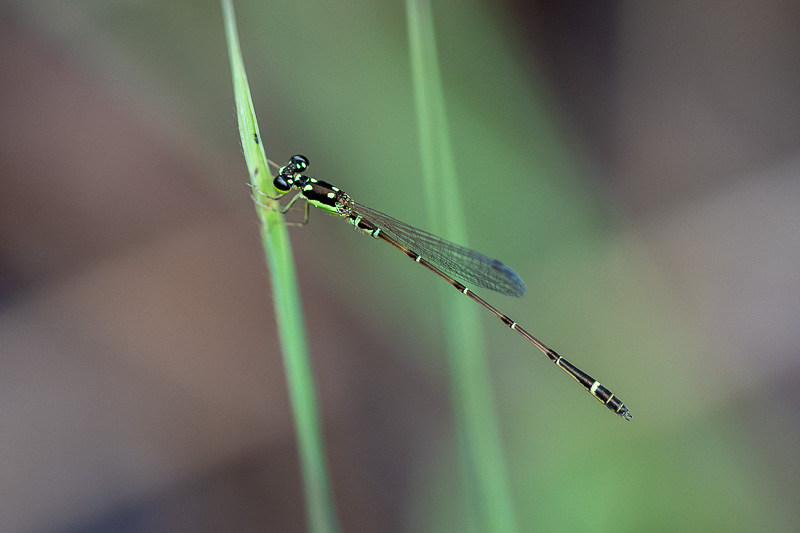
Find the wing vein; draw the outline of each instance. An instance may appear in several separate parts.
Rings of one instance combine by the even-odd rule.
[[[470,249],[440,238],[430,233],[407,224],[366,206],[353,202],[357,213],[377,225],[381,230],[443,271],[462,282],[468,282],[477,286],[515,297],[521,297],[525,292],[525,285],[513,270],[498,260],[494,259]]]

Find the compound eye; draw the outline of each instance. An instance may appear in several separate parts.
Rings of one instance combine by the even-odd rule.
[[[291,188],[291,183],[281,174],[280,174],[274,178],[273,184],[276,189],[281,192],[284,193],[288,192]]]
[[[307,158],[301,155],[294,155],[290,160],[290,164],[294,165],[295,172],[302,172],[306,170],[309,166],[309,162]]]

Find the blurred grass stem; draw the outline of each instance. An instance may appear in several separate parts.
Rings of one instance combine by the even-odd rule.
[[[441,290],[444,307],[445,327],[456,427],[465,497],[464,505],[469,529],[474,532],[515,532],[517,528],[508,485],[505,462],[498,430],[478,310],[473,306],[465,303],[449,287],[443,286]],[[406,0],[412,77],[423,171],[423,193],[432,231],[462,245],[468,245],[466,224],[447,123],[431,6],[427,0]]]

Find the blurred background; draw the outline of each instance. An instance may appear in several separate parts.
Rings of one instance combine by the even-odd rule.
[[[629,424],[610,414],[532,347],[484,312],[491,378],[520,531],[791,531],[800,520],[800,237],[800,3],[774,0],[717,3],[443,0],[433,5],[453,145],[469,218],[470,246],[514,267],[529,287],[522,300],[476,291],[618,394],[634,413]],[[238,134],[220,6],[217,1],[4,1],[0,12],[0,531],[16,532],[304,531],[306,525],[298,461],[267,275]],[[314,211],[308,227],[290,229],[302,288],[336,502],[344,531],[461,531],[464,517],[439,307],[430,296],[443,281],[334,218]],[[309,174],[335,183],[363,203],[425,228],[403,2],[344,1],[336,2],[235,2],[242,48],[267,155],[280,163],[300,152],[312,161]]]

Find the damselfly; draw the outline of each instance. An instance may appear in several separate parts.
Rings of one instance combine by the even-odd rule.
[[[448,282],[460,292],[482,306],[532,344],[558,366],[579,382],[594,397],[625,420],[630,420],[632,415],[620,399],[596,380],[569,362],[520,326],[513,320],[477,295],[459,280],[511,296],[520,297],[524,295],[525,286],[517,274],[501,262],[413,227],[373,209],[353,201],[348,194],[330,183],[303,175],[309,164],[308,159],[301,155],[294,155],[286,166],[281,167],[273,183],[279,194],[272,199],[280,198],[294,189],[298,191],[280,211],[286,213],[299,198],[305,201],[303,224],[308,221],[308,204],[312,205],[329,214],[347,219],[352,225],[366,234],[389,243],[413,260],[427,268]]]

